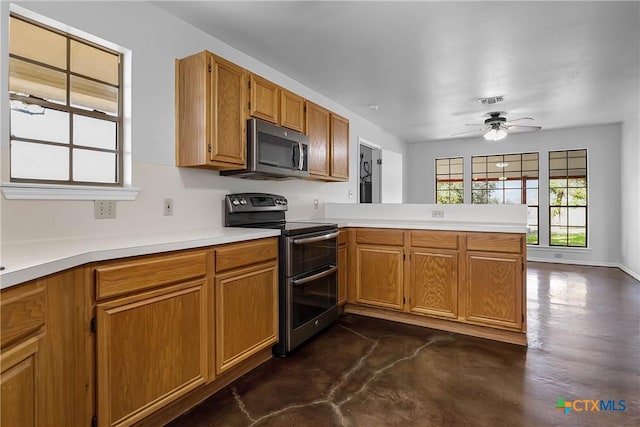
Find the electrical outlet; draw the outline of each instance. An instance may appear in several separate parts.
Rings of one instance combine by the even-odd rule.
[[[313,203],[314,207],[315,210],[316,208],[316,211],[319,207],[319,201],[318,199],[314,199]]]
[[[348,198],[351,199],[353,198],[353,190],[349,189],[348,192]]]
[[[444,218],[444,210],[432,210],[432,218]]]
[[[116,217],[116,201],[112,200],[94,200],[94,219],[107,219],[111,218],[112,219]]]
[[[554,258],[561,259],[559,258],[563,258],[563,254],[561,253],[554,253]]]
[[[164,199],[163,204],[163,214],[166,216],[172,216],[173,214],[173,199],[168,198],[170,199]]]

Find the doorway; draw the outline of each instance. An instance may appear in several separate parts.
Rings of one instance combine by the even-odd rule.
[[[361,138],[359,140],[359,203],[380,203],[380,168],[381,148]]]

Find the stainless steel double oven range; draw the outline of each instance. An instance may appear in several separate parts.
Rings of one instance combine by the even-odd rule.
[[[261,193],[228,194],[225,199],[225,226],[280,229],[279,249],[279,342],[273,348],[274,355],[285,356],[317,333],[331,324],[338,318],[337,297],[337,244],[338,230],[336,224],[307,222],[289,222],[284,218],[289,204],[284,196]]]

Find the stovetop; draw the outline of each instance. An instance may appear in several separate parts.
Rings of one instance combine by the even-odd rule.
[[[282,235],[289,236],[318,232],[328,231],[337,229],[337,224],[333,223],[307,222],[297,221],[288,221],[284,222],[275,222],[245,225],[246,227],[255,228],[259,228],[280,229],[282,234]]]
[[[264,193],[240,193],[238,194],[230,194],[225,197],[225,226],[252,228],[261,228],[280,229],[282,234],[288,236],[333,230],[337,229],[337,224],[306,221],[286,221],[285,213],[288,209],[288,200],[283,196]]]

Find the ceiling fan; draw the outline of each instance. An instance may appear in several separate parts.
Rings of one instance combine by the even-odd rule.
[[[512,128],[526,128],[538,130],[542,130],[542,126],[536,126],[512,124],[514,122],[522,120],[535,120],[530,117],[523,117],[511,120],[507,120],[504,116],[506,112],[491,112],[486,120],[484,120],[484,124],[468,124],[465,126],[481,126],[480,128],[468,131],[453,134],[450,136],[457,136],[470,133],[485,131],[484,138],[490,141],[497,141],[506,137],[508,132],[506,132]]]

